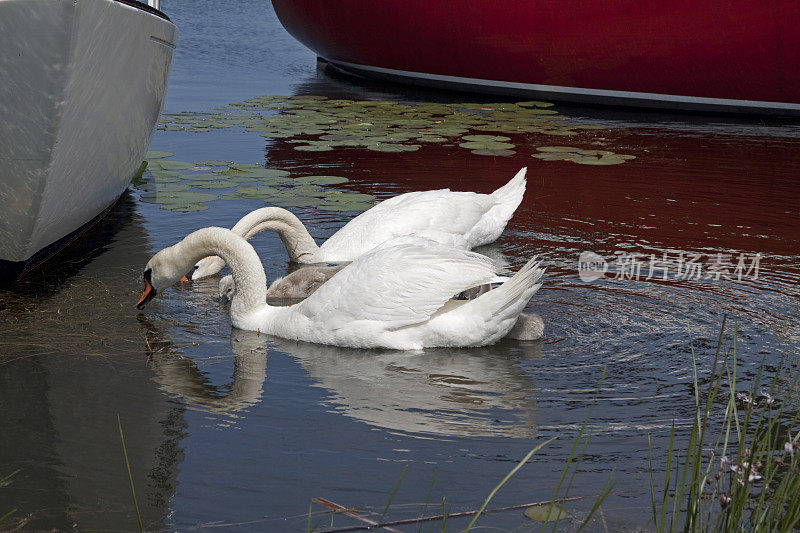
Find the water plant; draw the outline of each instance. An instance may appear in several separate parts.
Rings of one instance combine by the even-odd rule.
[[[375,205],[376,198],[368,194],[342,191],[328,187],[349,182],[346,177],[327,175],[316,175],[291,177],[290,172],[253,163],[236,163],[220,160],[207,160],[195,162],[177,161],[170,159],[174,154],[161,151],[147,153],[147,169],[143,174],[133,179],[131,187],[140,192],[139,201],[158,204],[161,208],[177,212],[203,211],[209,208],[208,203],[219,200],[259,199],[270,205],[285,207],[311,207],[325,211],[362,212]]]
[[[266,95],[216,108],[216,113],[191,113],[163,114],[158,127],[163,130],[202,133],[224,128],[238,127],[273,140],[282,139],[294,144],[293,150],[304,152],[331,151],[337,149],[363,149],[371,151],[395,153],[418,151],[426,144],[447,143],[469,150],[475,155],[501,157],[515,155],[518,142],[507,135],[526,135],[525,144],[540,143],[543,136],[578,136],[588,130],[607,128],[598,124],[582,124],[561,115],[554,109],[552,103],[535,101],[480,103],[471,102],[455,103],[403,102],[376,100],[333,99],[316,95],[280,96]],[[532,156],[547,160],[570,160],[577,163],[599,165],[620,164],[634,157],[616,155],[612,151],[575,148],[586,153],[572,153],[572,158],[544,158],[537,152]],[[604,141],[592,141],[596,145]]]
[[[788,388],[783,373],[787,366],[783,360],[766,390],[761,385],[763,363],[749,391],[737,391],[738,337],[736,330],[728,346],[723,344],[724,320],[711,370],[705,380],[709,385],[703,393],[700,389],[695,355],[692,349],[695,413],[692,429],[685,447],[678,448],[673,427],[671,432],[662,488],[657,489],[651,460],[651,489],[652,523],[657,531],[791,531],[800,525],[800,454],[796,453],[800,432],[794,430],[800,413],[794,408],[799,374],[796,372]],[[722,419],[715,420],[712,414],[723,405]],[[780,402],[777,397],[779,386],[788,394]]]

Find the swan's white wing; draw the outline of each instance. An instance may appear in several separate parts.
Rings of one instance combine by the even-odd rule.
[[[487,212],[494,204],[494,199],[489,195],[466,192],[453,192],[448,189],[407,193],[384,201],[353,219],[319,247],[325,253],[334,254],[341,259],[352,259],[388,240],[398,236],[411,235],[423,237],[445,245],[466,248],[468,244],[465,238]]]
[[[308,298],[295,306],[296,310],[329,329],[336,329],[355,321],[366,320],[381,321],[388,330],[425,321],[452,297],[465,289],[489,282],[495,278],[495,266],[491,259],[476,253],[456,249],[413,237],[406,237],[392,240],[363,255],[335,275]]]

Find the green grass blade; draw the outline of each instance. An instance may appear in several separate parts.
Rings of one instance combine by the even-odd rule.
[[[136,496],[132,474],[128,457],[120,418],[118,413],[117,417],[118,419],[118,425],[122,448],[130,484],[133,501],[135,508],[140,532],[144,531],[143,523]]]
[[[396,484],[382,513],[378,522],[382,522],[401,484],[408,467],[406,464]]]
[[[504,484],[540,449],[554,440],[559,437],[553,437],[537,446],[528,453],[500,482],[489,494],[473,518],[464,531],[464,533],[468,532],[470,530],[493,497]]]

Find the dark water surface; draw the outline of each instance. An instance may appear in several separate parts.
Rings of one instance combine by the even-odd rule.
[[[0,292],[0,480],[0,516],[16,509],[6,528],[24,520],[26,529],[132,530],[138,527],[119,435],[120,421],[146,530],[184,530],[236,526],[243,530],[306,530],[310,499],[317,496],[380,515],[402,473],[406,472],[386,517],[402,518],[440,510],[443,497],[450,512],[476,509],[499,480],[533,447],[556,435],[496,496],[491,507],[549,499],[580,427],[588,415],[592,437],[569,494],[597,494],[612,472],[619,492],[603,504],[604,517],[614,530],[646,525],[649,515],[648,434],[657,465],[664,459],[671,424],[686,436],[693,412],[691,344],[702,372],[709,368],[723,315],[739,328],[740,375],[751,378],[762,360],[773,369],[784,355],[795,361],[800,340],[800,187],[800,127],[792,124],[556,107],[560,114],[583,123],[607,126],[568,138],[519,135],[517,156],[479,156],[448,143],[399,154],[340,148],[329,152],[298,152],[291,143],[234,128],[202,134],[158,130],[150,147],[173,152],[178,160],[220,159],[260,163],[302,174],[339,174],[352,179],[340,188],[387,197],[407,191],[443,187],[489,193],[525,165],[530,169],[527,196],[502,237],[485,252],[504,257],[513,270],[538,253],[549,267],[545,284],[528,307],[544,316],[547,334],[541,342],[504,341],[490,348],[405,353],[338,349],[231,331],[227,308],[216,301],[217,276],[164,292],[141,313],[132,308],[141,291],[141,270],[151,255],[202,225],[230,226],[262,200],[215,201],[207,211],[178,214],[141,201],[132,189],[89,239],[17,289]],[[181,30],[164,111],[200,112],[260,95],[316,95],[355,99],[472,101],[476,98],[361,82],[317,70],[314,56],[282,31],[267,1],[172,1],[162,5]],[[701,253],[705,265],[720,253],[749,260],[762,253],[757,279],[646,279],[647,265],[637,279],[616,279],[617,264],[601,279],[585,283],[577,274],[579,253],[591,250],[610,261],[632,254],[670,259]],[[534,146],[595,146],[637,157],[621,165],[597,166],[533,159]],[[253,239],[270,280],[287,272],[286,254],[277,236],[266,234]],[[317,239],[325,239],[354,214],[294,209]],[[518,512],[483,517],[479,523],[502,529],[535,527]],[[589,498],[566,507],[579,519],[592,507]],[[315,505],[310,524],[331,524]],[[334,526],[353,523],[337,516]]]

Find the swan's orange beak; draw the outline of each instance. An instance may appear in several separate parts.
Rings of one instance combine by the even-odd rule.
[[[144,290],[139,300],[136,305],[136,308],[140,310],[156,295],[156,290],[152,286],[148,279],[144,279],[145,286]]]
[[[182,282],[186,282],[191,281],[186,277],[188,276],[184,276],[179,280]]]

